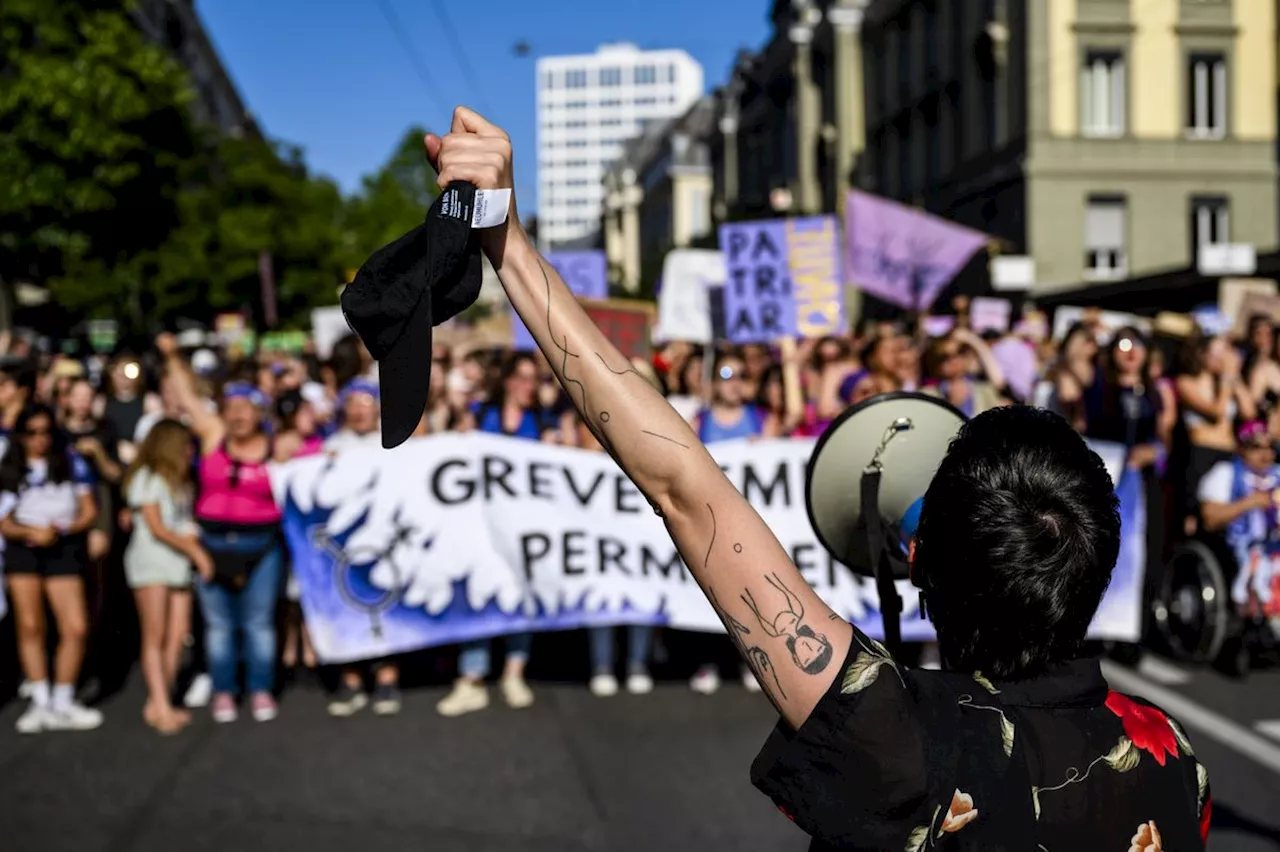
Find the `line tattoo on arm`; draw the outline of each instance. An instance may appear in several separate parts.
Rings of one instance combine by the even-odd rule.
[[[743,592],[742,599],[752,611],[765,634],[773,638],[783,638],[794,664],[804,673],[814,675],[819,674],[827,668],[833,658],[834,649],[827,637],[819,633],[804,622],[804,607],[801,599],[790,590],[775,573],[765,575],[765,581],[782,595],[787,606],[771,618],[765,618],[750,589]]]
[[[562,353],[560,373],[571,399],[573,395],[568,385],[577,386],[579,401],[578,405],[585,425],[607,453],[617,459],[617,452],[605,432],[603,424],[610,422],[611,416],[607,410],[595,411],[590,405],[588,389],[583,381],[569,374],[569,358],[577,360],[582,356],[569,349],[568,334],[562,333],[558,338],[552,324],[552,289],[544,260],[539,256],[537,263],[543,278],[547,304],[546,315],[547,331],[552,343]],[[648,386],[648,380],[630,365],[621,370],[611,367],[601,353],[595,352],[602,365],[617,377],[632,373]],[[688,444],[650,430],[640,429],[642,433],[688,449]]]
[[[727,612],[720,602],[713,588],[707,582],[706,593],[709,601],[725,626],[729,636],[743,658],[752,669],[757,679],[776,708],[781,714],[780,700],[786,700],[787,696],[781,685],[777,672],[767,651],[758,645],[747,643],[751,632],[747,626]],[[704,571],[709,565],[714,548],[718,530],[715,512],[711,505],[707,504],[712,526],[711,538],[704,561]],[[741,552],[741,545],[735,545],[735,552]]]

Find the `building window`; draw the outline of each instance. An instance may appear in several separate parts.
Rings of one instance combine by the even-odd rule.
[[[572,110],[579,109],[583,109],[587,106],[585,101],[569,101],[565,103],[566,109]]]
[[[1210,246],[1223,245],[1230,242],[1229,219],[1229,204],[1227,198],[1215,197],[1198,197],[1191,200],[1191,231],[1194,256],[1193,264],[1199,256],[1200,249]]]
[[[668,83],[675,83],[677,80],[677,70],[676,65],[672,64],[667,66],[666,71],[666,79]]]
[[[656,105],[657,101],[655,97],[642,97],[636,99],[635,104],[637,106],[651,106]]]
[[[599,105],[603,108],[613,108],[620,107],[622,103],[620,99],[602,99]]]
[[[1189,64],[1188,75],[1187,132],[1192,138],[1220,139],[1226,135],[1228,93],[1226,60],[1221,54],[1211,55],[1192,55]]]
[[[565,86],[570,89],[579,88],[585,88],[587,84],[587,72],[584,70],[577,70],[573,71],[567,71],[565,75]]]
[[[656,67],[652,65],[637,66],[634,71],[634,80],[637,85],[651,85],[656,83],[657,76],[656,73]]]
[[[544,73],[543,78],[543,88],[546,90],[551,90],[555,88],[555,74],[549,71]]]
[[[1086,211],[1085,234],[1085,273],[1087,278],[1095,280],[1113,280],[1123,278],[1127,269],[1127,254],[1125,250],[1125,234],[1126,204],[1124,199],[1119,197],[1095,197],[1088,200]]]
[[[1083,135],[1094,137],[1115,137],[1124,134],[1125,123],[1126,85],[1123,56],[1117,52],[1088,52],[1081,73],[1081,128]]]
[[[617,68],[603,68],[600,72],[600,85],[603,87],[616,87],[621,85],[621,69]]]

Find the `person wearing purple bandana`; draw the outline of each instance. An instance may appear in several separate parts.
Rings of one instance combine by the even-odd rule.
[[[1263,420],[1249,420],[1238,429],[1238,453],[1232,461],[1218,462],[1201,481],[1198,491],[1205,526],[1208,531],[1223,531],[1237,561],[1238,569],[1231,588],[1232,600],[1246,617],[1266,617],[1280,636],[1280,596],[1276,596],[1277,562],[1280,557],[1280,467],[1277,463],[1276,447]]]
[[[325,441],[324,452],[331,454],[360,447],[380,447],[380,396],[378,383],[362,378],[356,378],[347,383],[339,393],[340,430]],[[328,712],[334,717],[348,717],[356,714],[371,702],[364,689],[364,665],[343,665],[338,686],[328,701]],[[372,668],[374,684],[372,699],[372,711],[378,715],[395,715],[401,708],[398,666],[392,660],[376,660],[367,665]]]

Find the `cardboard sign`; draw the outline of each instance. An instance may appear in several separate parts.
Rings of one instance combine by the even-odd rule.
[[[650,333],[656,310],[652,303],[627,300],[583,301],[583,308],[609,341],[615,345],[627,358],[640,358],[647,361],[652,356]]]

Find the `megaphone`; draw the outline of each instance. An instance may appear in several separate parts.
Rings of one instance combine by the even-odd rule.
[[[894,652],[900,642],[901,599],[893,583],[908,576],[907,552],[900,536],[905,520],[918,511],[919,504],[966,416],[941,398],[910,392],[894,392],[873,397],[848,409],[835,419],[817,441],[806,474],[805,499],[809,520],[820,543],[835,559],[859,575],[876,578],[887,645]]]

